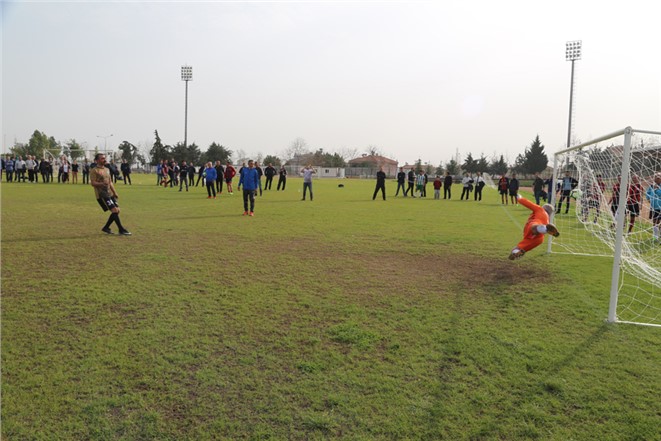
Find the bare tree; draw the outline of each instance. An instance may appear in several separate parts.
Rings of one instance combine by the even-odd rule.
[[[359,150],[356,148],[344,148],[339,151],[338,152],[339,155],[347,160],[356,159],[359,155]]]
[[[383,156],[382,150],[377,146],[373,145],[369,145],[367,149],[367,152],[369,156]]]
[[[301,137],[297,137],[296,139],[291,142],[288,148],[284,151],[282,155],[284,160],[289,160],[295,157],[295,156],[299,156],[310,152],[307,142]]]

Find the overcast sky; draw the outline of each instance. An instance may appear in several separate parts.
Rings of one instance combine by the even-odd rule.
[[[583,59],[576,62],[574,137],[583,141],[629,126],[640,129],[661,130],[661,38],[658,1],[468,1],[433,2],[203,2],[2,2],[2,116],[3,152],[15,142],[27,142],[35,128],[62,142],[74,138],[91,149],[107,140],[109,150],[124,140],[140,146],[153,144],[155,129],[167,145],[184,140],[185,83],[180,79],[180,65],[193,66],[193,81],[189,83],[188,143],[194,142],[204,151],[212,141],[252,156],[283,153],[295,138],[303,138],[312,150],[364,152],[370,145],[402,163],[421,159],[436,164],[450,160],[456,153],[491,156],[502,153],[511,161],[539,135],[549,154],[566,146],[571,64],[565,60],[565,42],[583,40]]]

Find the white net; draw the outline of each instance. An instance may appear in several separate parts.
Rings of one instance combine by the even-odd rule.
[[[562,235],[552,241],[551,251],[583,255],[615,257],[614,265],[619,267],[619,274],[613,284],[617,289],[617,302],[614,320],[625,322],[661,326],[661,214],[655,215],[661,208],[661,179],[654,176],[661,171],[661,133],[636,131],[632,132],[629,149],[627,138],[622,131],[556,154],[555,173],[556,193],[554,197],[557,211],[553,220]]]

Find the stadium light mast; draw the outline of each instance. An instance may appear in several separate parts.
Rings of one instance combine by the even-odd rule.
[[[582,40],[577,40],[575,41],[568,41],[566,44],[566,61],[571,61],[571,77],[570,90],[569,113],[568,131],[567,140],[567,148],[571,147],[572,119],[573,102],[574,80],[574,62],[581,59],[582,51]]]
[[[187,147],[187,118],[188,96],[188,82],[192,80],[192,66],[183,65],[185,66],[181,66],[181,80],[185,82],[185,117],[184,140],[184,147]]]
[[[97,138],[103,138],[104,140],[104,153],[108,152],[107,151],[107,139],[114,136],[115,135],[111,134],[109,135],[104,136],[102,135],[97,135]]]

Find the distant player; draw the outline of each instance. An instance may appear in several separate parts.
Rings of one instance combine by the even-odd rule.
[[[549,217],[554,211],[553,205],[547,204],[541,207],[518,195],[518,202],[532,211],[524,227],[524,235],[523,239],[511,252],[509,259],[514,260],[522,257],[527,252],[542,244],[544,239],[544,234],[549,234],[555,237],[559,237],[559,232],[554,225],[549,223]]]
[[[107,222],[101,230],[107,234],[114,234],[110,228],[113,221],[118,226],[120,235],[130,236],[132,234],[122,226],[119,216],[120,210],[117,201],[118,196],[114,186],[110,175],[110,171],[106,166],[106,159],[105,155],[101,153],[96,153],[95,158],[96,167],[90,169],[90,183],[94,188],[96,198],[103,211],[110,211],[111,213]]]

